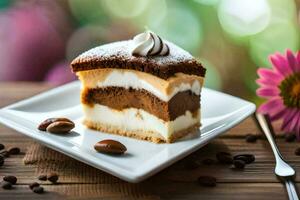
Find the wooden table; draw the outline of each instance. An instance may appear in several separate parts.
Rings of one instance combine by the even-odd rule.
[[[85,197],[79,196],[65,196],[64,191],[69,188],[76,188],[79,184],[88,190],[92,190],[98,187],[106,188],[102,194],[89,195],[89,199],[98,199],[101,197],[107,199],[205,199],[288,199],[284,186],[278,181],[273,173],[274,165],[274,159],[266,139],[260,139],[255,143],[246,143],[244,137],[248,133],[258,133],[251,118],[249,118],[239,125],[225,134],[221,137],[214,140],[209,144],[189,157],[188,159],[199,159],[200,161],[205,157],[215,158],[215,153],[225,149],[233,154],[246,153],[251,153],[255,155],[256,159],[255,163],[246,166],[245,170],[235,170],[228,166],[220,164],[215,164],[211,166],[200,165],[198,169],[190,170],[180,166],[186,161],[180,161],[144,182],[137,184],[132,184],[124,182],[116,183],[122,185],[122,189],[117,191],[113,190],[115,184],[93,184],[77,182],[60,183],[59,185],[44,184],[43,186],[47,192],[41,195],[35,194],[28,189],[28,185],[36,179],[34,172],[34,167],[24,165],[22,161],[28,146],[33,140],[0,124],[0,142],[9,147],[17,146],[21,148],[23,154],[6,159],[5,165],[0,168],[0,178],[5,175],[12,174],[18,176],[18,185],[12,190],[5,190],[0,187],[0,199],[57,199],[61,198],[80,199]],[[46,90],[51,87],[44,84],[30,83],[0,83],[0,107],[4,106]],[[295,169],[298,173],[300,169],[300,159],[294,154],[294,150],[299,146],[297,142],[289,143],[285,142],[283,138],[278,138],[278,145],[284,156]],[[213,188],[201,187],[196,180],[199,175],[214,175],[217,179],[217,186]],[[296,186],[299,187],[299,181]],[[295,179],[299,180],[299,176]]]

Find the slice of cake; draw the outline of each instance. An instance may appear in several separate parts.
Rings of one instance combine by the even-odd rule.
[[[165,142],[169,143],[190,133],[195,129],[198,129],[200,125],[200,94],[205,74],[205,70],[200,63],[187,52],[170,42],[163,40],[158,36],[151,32],[146,32],[138,35],[131,40],[112,43],[94,48],[82,54],[73,60],[71,64],[72,69],[78,76],[82,83],[81,100],[85,116],[84,122],[87,127],[101,131],[156,142]]]

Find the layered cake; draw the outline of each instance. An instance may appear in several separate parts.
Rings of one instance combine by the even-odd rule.
[[[136,36],[131,40],[115,42],[94,48],[82,54],[73,60],[71,64],[72,69],[77,75],[82,83],[81,100],[85,116],[84,122],[87,127],[108,133],[116,134],[156,142],[165,142],[170,143],[192,132],[200,127],[200,94],[205,74],[205,68],[193,57],[189,53],[172,43],[164,40],[152,32],[147,31]]]

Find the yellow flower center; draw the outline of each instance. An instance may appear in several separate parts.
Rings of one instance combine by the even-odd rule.
[[[292,108],[300,108],[300,72],[296,73],[295,73],[287,77],[280,83],[279,87],[280,91],[280,95],[282,98],[285,106]]]
[[[300,81],[298,82],[296,82],[292,87],[291,92],[291,96],[295,97],[299,97],[300,93]]]

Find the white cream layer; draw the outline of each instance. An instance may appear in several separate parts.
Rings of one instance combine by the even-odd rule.
[[[174,88],[172,92],[169,95],[155,87],[150,83],[145,80],[138,77],[135,72],[129,71],[125,71],[115,70],[109,74],[103,82],[98,82],[97,85],[99,87],[107,87],[112,86],[119,87],[123,87],[127,89],[131,88],[136,89],[143,89],[153,94],[164,101],[168,101],[175,95],[179,92],[190,90],[197,95],[200,95],[201,90],[201,86],[199,82],[200,81],[195,80],[192,84],[186,83],[182,83],[178,86]]]
[[[198,76],[193,75],[189,75],[181,73],[177,73],[175,76],[165,80],[150,74],[142,72],[132,70],[114,69],[98,69],[100,70],[95,70],[80,72],[78,74],[82,82],[84,87],[92,88],[99,87],[97,88],[108,87],[123,87],[127,89],[131,88],[136,89],[143,89],[151,93],[159,98],[164,101],[167,102],[175,95],[180,92],[186,91],[190,91],[197,95],[200,95],[201,89],[203,82],[203,78]]]
[[[117,127],[122,130],[127,131],[135,131],[139,130],[146,131],[152,131],[158,133],[167,140],[174,133],[188,128],[200,122],[200,113],[195,118],[190,111],[186,111],[185,115],[179,116],[174,121],[170,121],[166,122],[147,112],[141,109],[131,108],[120,111],[112,109],[106,106],[96,104],[92,107],[85,105],[83,105],[83,109],[85,114],[86,119],[95,123],[99,122],[103,124],[106,124]]]

